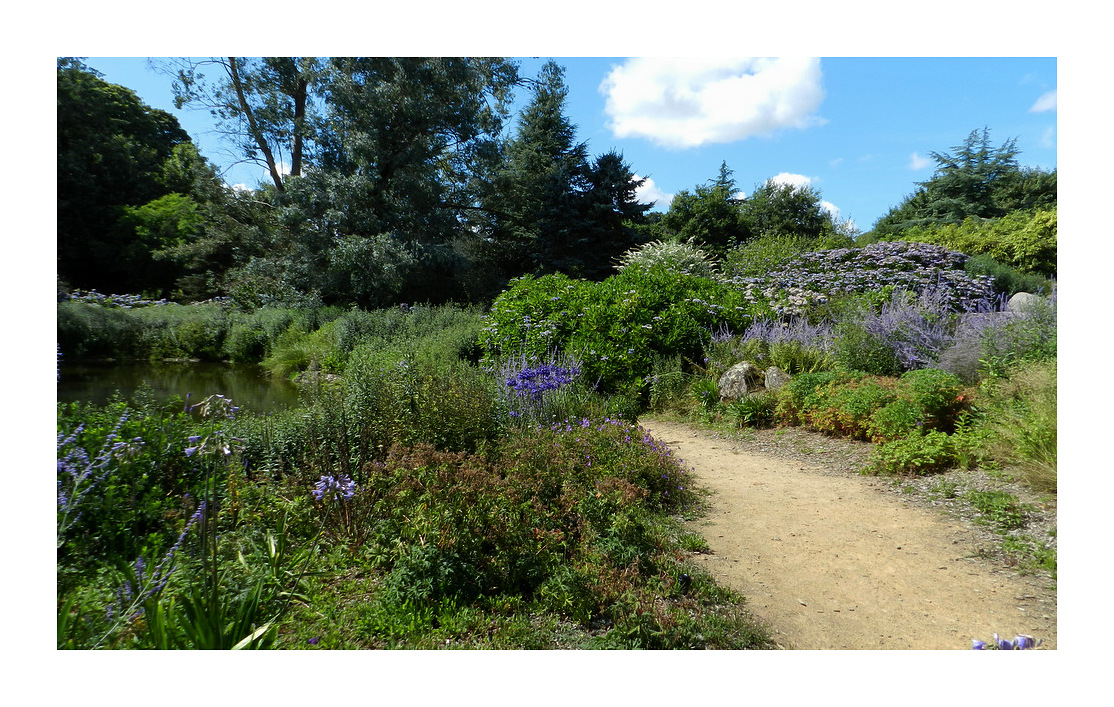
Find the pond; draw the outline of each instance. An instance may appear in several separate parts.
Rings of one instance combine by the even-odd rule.
[[[246,412],[266,413],[300,405],[299,389],[289,381],[272,377],[258,365],[202,362],[168,362],[81,362],[60,364],[57,397],[59,403],[80,401],[104,404],[118,392],[125,400],[134,401],[136,392],[144,385],[149,386],[156,399],[168,399],[176,395],[184,400],[190,394],[190,402],[199,402],[211,394],[221,393]]]

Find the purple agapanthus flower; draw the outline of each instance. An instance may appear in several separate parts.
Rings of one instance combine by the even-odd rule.
[[[1036,648],[1042,644],[1042,639],[1035,639],[1032,635],[1023,634],[1017,635],[1011,640],[1000,638],[999,634],[994,633],[992,642],[988,643],[977,639],[972,639],[972,650],[1026,650]]]
[[[340,475],[336,477],[331,475],[323,475],[315,485],[313,494],[319,502],[326,499],[344,501],[350,500],[355,495],[356,485],[347,475]]]

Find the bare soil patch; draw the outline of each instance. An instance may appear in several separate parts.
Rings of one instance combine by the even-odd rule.
[[[900,481],[859,475],[871,445],[830,438],[798,429],[759,431],[742,436],[720,434],[692,424],[646,418],[640,424],[674,451],[711,493],[707,515],[689,525],[706,538],[712,553],[694,555],[693,560],[724,584],[746,595],[751,613],[765,624],[779,647],[794,649],[970,649],[973,637],[988,641],[993,632],[1011,638],[1016,634],[1029,634],[1044,640],[1043,648],[1056,649],[1056,584],[1044,573],[1023,573],[999,548],[1001,537],[978,523],[959,497],[947,498],[927,490],[941,478]],[[1055,503],[1035,498],[1030,531],[1047,535],[1055,526]],[[974,472],[958,472],[947,481],[962,490],[987,483]],[[1024,489],[1012,489],[1026,501]]]

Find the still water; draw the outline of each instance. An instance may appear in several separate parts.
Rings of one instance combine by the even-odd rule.
[[[187,362],[106,362],[60,364],[57,392],[59,402],[86,401],[100,404],[109,401],[118,390],[123,399],[133,401],[136,391],[146,383],[158,399],[167,399],[176,395],[185,400],[190,393],[190,402],[195,403],[212,394],[222,394],[246,412],[266,413],[299,405],[299,389],[288,381],[272,377],[258,365],[246,364]]]

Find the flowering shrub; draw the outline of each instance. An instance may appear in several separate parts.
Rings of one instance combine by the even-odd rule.
[[[626,270],[600,283],[573,281],[561,275],[519,279],[494,302],[482,340],[487,361],[513,356],[544,358],[551,350],[565,351],[583,361],[583,374],[604,392],[640,389],[657,357],[680,355],[698,361],[713,331],[724,326],[740,331],[755,314],[770,314],[762,303],[749,302],[741,291],[712,280],[657,269],[647,270]]]
[[[479,594],[512,593],[529,597],[557,567],[571,562],[585,577],[600,576],[602,568],[594,562],[620,571],[634,561],[652,568],[659,550],[645,519],[650,508],[674,511],[695,502],[688,472],[666,447],[634,424],[611,418],[594,421],[586,418],[530,429],[504,440],[494,455],[440,452],[427,445],[393,448],[386,459],[372,468],[363,494],[378,521],[372,538],[380,564],[388,571],[384,584],[395,602],[423,602],[445,596],[473,598]],[[595,610],[606,609],[605,597],[589,583]]]
[[[649,270],[655,268],[664,268],[674,272],[702,277],[709,277],[715,274],[715,262],[691,240],[683,242],[675,242],[653,241],[636,248],[629,250],[620,257],[616,267],[620,271],[627,269],[638,269]]]
[[[951,311],[971,311],[982,301],[993,298],[992,279],[985,276],[971,276],[962,269],[968,256],[937,246],[919,243],[883,242],[859,248],[844,248],[804,253],[788,261],[779,269],[758,277],[735,277],[726,281],[754,296],[760,294],[769,299],[775,311],[782,315],[804,314],[811,308],[847,294],[876,292],[887,287],[918,293],[935,289]]]
[[[167,547],[179,533],[168,526],[168,521],[183,521],[193,511],[190,500],[179,501],[186,494],[195,491],[200,478],[182,452],[195,423],[185,414],[139,412],[120,402],[101,408],[71,404],[58,404],[57,440],[58,544],[60,558],[69,558],[77,567],[117,553],[134,559],[144,548]]]

